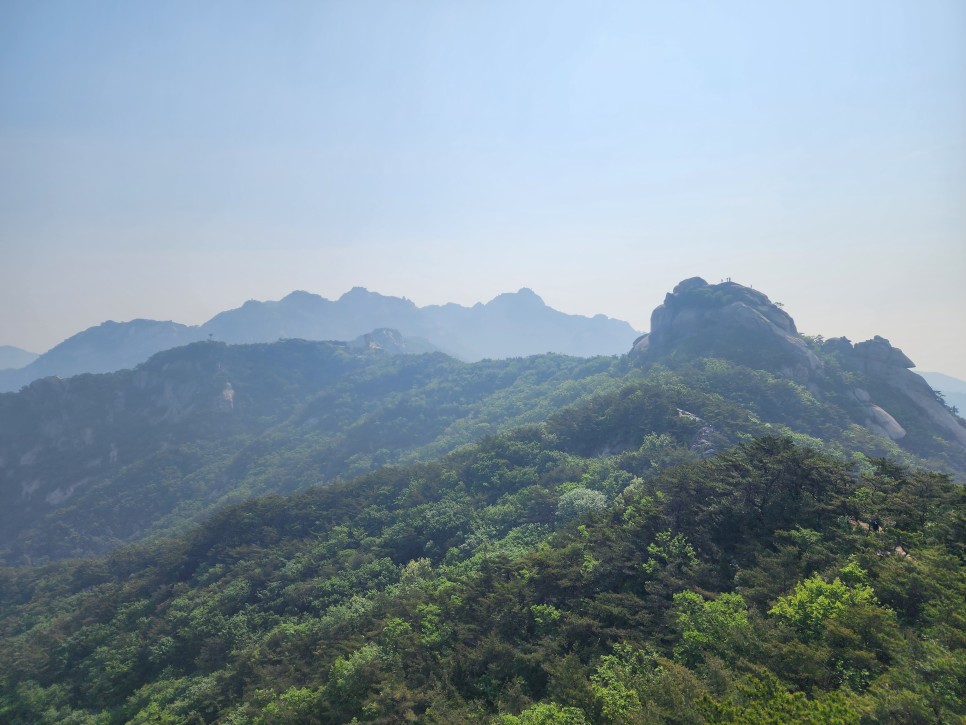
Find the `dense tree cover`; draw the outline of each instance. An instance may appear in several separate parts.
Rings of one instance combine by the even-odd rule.
[[[590,393],[619,384],[620,374],[610,372],[621,363],[613,358],[580,359],[557,355],[467,364],[441,354],[393,356],[377,351],[355,351],[342,344],[293,340],[269,345],[228,346],[218,343],[201,343],[161,353],[137,370],[38,383],[18,394],[0,394],[0,555],[9,563],[40,563],[49,558],[91,555],[146,536],[179,531],[227,504],[265,493],[286,492],[361,474],[387,463],[433,457],[510,426],[540,421],[549,413]]]
[[[144,451],[29,528],[5,511],[16,555],[86,553],[150,533],[169,532],[87,559],[0,570],[0,722],[225,722],[298,723],[363,722],[626,723],[649,722],[955,722],[966,717],[965,491],[933,468],[964,474],[963,453],[924,426],[901,447],[862,428],[849,391],[861,379],[828,357],[823,385],[806,387],[779,375],[720,359],[536,358],[463,364],[441,355],[394,357],[355,353],[338,344],[292,342],[236,348],[206,343],[162,354],[137,371],[45,384],[0,400],[6,445],[33,460],[31,434],[62,442],[36,465],[81,470],[91,448],[120,436],[123,451]]]
[[[774,373],[723,360],[674,355],[658,363],[645,357],[579,359],[556,355],[465,364],[441,354],[393,356],[332,343],[291,340],[265,345],[228,346],[218,343],[199,343],[159,354],[134,371],[39,382],[17,394],[0,395],[0,561],[19,565],[104,552],[121,544],[183,531],[228,504],[270,493],[286,493],[359,475],[387,464],[431,460],[481,437],[539,421],[567,407],[558,430],[581,456],[620,452],[650,421],[636,418],[640,393],[633,387],[661,388],[663,412],[686,411],[700,441],[691,447],[705,455],[754,435],[782,434],[848,460],[860,452],[966,476],[966,451],[937,435],[927,420],[917,420],[914,406],[891,405],[910,432],[901,446],[860,426],[865,414],[850,391],[856,384],[871,385],[816,344],[825,361],[824,378],[808,387]],[[672,455],[655,465],[675,463]]]
[[[433,463],[381,469],[353,481],[235,504],[182,537],[121,549],[104,558],[2,573],[0,719],[11,722],[378,722],[617,723],[650,722],[953,722],[965,716],[964,491],[943,475],[916,471],[888,459],[849,460],[778,436],[753,437],[706,458],[707,419],[736,412],[723,398],[699,397],[701,422],[678,412],[680,392],[668,380],[636,382],[532,426],[486,439]]]

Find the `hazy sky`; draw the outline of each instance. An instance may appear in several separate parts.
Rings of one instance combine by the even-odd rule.
[[[803,332],[860,339],[882,333],[921,366],[966,378],[966,3],[961,0],[696,2],[361,1],[333,2],[128,2],[3,0],[0,11],[0,341],[41,352],[69,335],[104,320],[146,317],[196,323],[248,299],[276,299],[297,288],[336,298],[355,284],[427,304],[451,301],[469,304],[529,285],[558,310],[623,318],[645,331],[651,310],[678,280],[695,275],[750,284],[785,304]]]

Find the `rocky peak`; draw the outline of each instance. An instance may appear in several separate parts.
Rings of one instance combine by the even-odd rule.
[[[823,345],[823,351],[835,353],[846,367],[864,374],[869,391],[856,387],[851,392],[867,412],[866,426],[877,432],[884,433],[896,441],[905,436],[906,432],[901,423],[905,416],[898,411],[912,411],[926,419],[934,426],[945,433],[946,437],[966,447],[966,430],[953,416],[938,399],[935,392],[923,378],[909,369],[915,367],[914,362],[900,349],[892,346],[886,338],[876,335],[873,339],[853,344],[845,337],[827,339]],[[891,408],[896,417],[886,411]]]
[[[822,366],[821,361],[800,338],[793,319],[763,293],[730,281],[711,285],[698,276],[681,281],[666,297],[664,303],[654,310],[651,317],[651,331],[635,342],[634,351],[660,356],[675,352],[721,357],[767,369],[804,381],[810,379]]]
[[[892,346],[888,340],[880,336],[876,335],[873,339],[858,343],[854,345],[854,352],[867,370],[882,367],[892,367],[906,369],[915,367],[915,363],[899,349]]]
[[[855,420],[876,433],[897,440],[905,439],[909,429],[917,430],[923,421],[943,432],[947,439],[966,447],[966,430],[942,404],[925,380],[910,370],[915,365],[911,359],[881,336],[854,345],[844,336],[824,341],[820,358],[800,336],[793,319],[763,293],[730,281],[711,285],[698,276],[681,281],[651,314],[651,331],[635,341],[634,352],[657,360],[674,355],[725,358],[753,368],[767,370],[806,384],[815,393],[833,384],[825,370],[824,357],[831,356],[849,371],[858,374],[857,382],[847,382],[847,404]]]

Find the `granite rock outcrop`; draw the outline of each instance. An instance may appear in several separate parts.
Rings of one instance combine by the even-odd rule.
[[[858,401],[865,406],[867,413],[865,425],[874,431],[885,434],[894,440],[899,440],[907,433],[899,421],[903,418],[899,408],[922,416],[951,439],[966,447],[966,430],[939,399],[936,393],[922,377],[911,370],[916,364],[900,349],[892,346],[889,340],[877,335],[873,339],[851,345],[847,338],[835,338],[824,342],[823,349],[838,354],[841,361],[846,367],[862,374],[871,390],[855,387],[852,391]],[[893,410],[891,414],[886,410],[889,406],[879,398],[891,398]]]
[[[678,283],[651,315],[651,330],[634,341],[633,353],[657,360],[693,357],[720,357],[757,369],[767,370],[807,386],[812,393],[832,400],[836,395],[855,421],[875,433],[899,442],[923,422],[935,427],[948,440],[966,448],[966,430],[924,379],[909,369],[915,365],[905,353],[881,336],[855,344],[842,336],[825,340],[818,346],[808,343],[799,333],[792,317],[763,293],[730,281],[711,285],[698,276]],[[851,374],[832,376],[826,369],[826,359]]]
[[[730,281],[712,285],[698,276],[680,282],[651,315],[651,331],[635,341],[634,350],[639,353],[649,352],[658,356],[681,353],[723,357],[756,367],[772,369],[787,377],[806,383],[822,369],[822,361],[801,338],[791,316],[761,292]]]

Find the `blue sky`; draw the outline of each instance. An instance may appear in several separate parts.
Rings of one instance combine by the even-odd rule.
[[[274,300],[297,288],[335,298],[356,284],[426,304],[453,301],[469,304],[529,285],[557,309],[584,314],[603,312],[647,330],[650,311],[682,277],[733,278],[781,300],[804,332],[864,339],[882,333],[923,367],[966,377],[966,32],[966,4],[959,0],[798,2],[162,2],[7,2],[0,11],[0,342],[43,351],[72,333],[106,319],[157,318],[196,323],[250,298]]]

